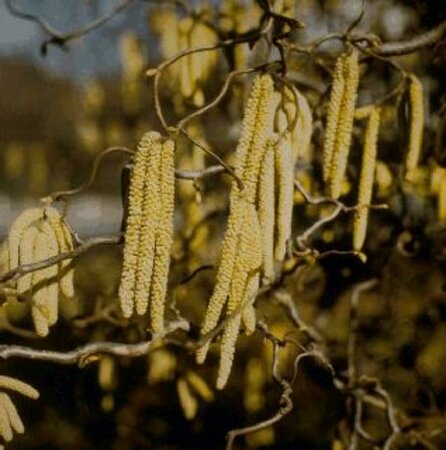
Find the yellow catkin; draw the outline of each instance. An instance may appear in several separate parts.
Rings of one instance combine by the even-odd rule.
[[[22,236],[25,231],[29,227],[35,222],[43,217],[43,209],[39,208],[32,208],[22,212],[16,219],[11,226],[9,232],[8,238],[9,262],[9,266],[10,270],[16,268],[19,263],[19,247]]]
[[[333,157],[339,120],[344,92],[345,86],[345,74],[344,69],[346,57],[345,55],[341,55],[336,62],[328,107],[327,114],[327,118],[323,151],[323,177],[325,182],[329,185],[332,169]]]
[[[259,151],[258,149],[263,147],[267,137],[270,133],[273,101],[273,82],[270,75],[259,75],[254,80],[245,111],[242,126],[242,133],[236,151],[236,172],[241,178],[247,169],[246,166],[248,154],[254,154],[258,155]],[[252,192],[252,183],[250,183],[250,189]]]
[[[183,413],[186,419],[191,420],[195,417],[198,409],[198,403],[196,399],[192,394],[190,390],[189,386],[186,380],[180,377],[177,382],[177,390],[179,401],[183,411]]]
[[[411,180],[418,165],[421,154],[424,123],[423,87],[420,81],[416,76],[412,74],[409,79],[410,119],[409,145],[405,163],[406,167],[406,179]]]
[[[330,189],[330,196],[336,200],[341,194],[343,182],[347,166],[348,158],[352,135],[354,113],[357,95],[359,79],[359,73],[358,52],[354,49],[345,57],[344,70],[344,76],[345,82],[336,130],[336,137],[332,156],[330,181],[329,185]]]
[[[291,149],[288,143],[281,141],[275,148],[275,162],[276,178],[278,186],[276,220],[276,227],[277,233],[275,249],[275,259],[278,261],[285,259],[288,241],[291,237],[292,229],[292,219],[294,196],[294,170],[292,162],[292,158]]]
[[[267,141],[265,154],[262,164],[259,186],[259,217],[262,234],[263,260],[263,276],[268,281],[272,281],[275,275],[274,268],[274,240],[275,218],[275,144],[273,138]]]
[[[168,140],[163,143],[162,149],[160,177],[160,214],[159,227],[157,231],[155,251],[155,259],[152,280],[151,303],[151,322],[153,331],[158,332],[162,331],[164,327],[164,313],[170,263],[170,255],[173,242],[173,216],[175,197],[174,153],[174,141]]]
[[[34,262],[33,258],[35,242],[38,234],[38,230],[37,227],[32,225],[24,232],[20,243],[19,250],[19,260],[21,265],[33,263]],[[31,289],[32,283],[33,273],[31,272],[20,277],[17,282],[17,291],[19,294],[23,294]]]
[[[253,304],[255,300],[257,292],[260,286],[260,277],[258,272],[250,277],[246,290],[246,292],[242,314],[242,323],[245,328],[245,335],[251,335],[255,331],[256,323],[256,314],[255,309]]]
[[[310,144],[312,132],[312,115],[310,107],[305,97],[294,87],[290,88],[286,85],[278,96],[278,108],[276,118],[276,130],[282,138],[286,139],[291,147],[293,158],[293,167],[298,158],[308,162],[311,160],[310,149]]]
[[[259,75],[254,80],[246,108],[242,126],[242,134],[236,150],[236,174],[242,178],[244,184],[243,199],[253,204],[256,198],[261,165],[265,148],[266,139],[272,128],[271,124],[273,96],[273,82],[270,75]],[[211,297],[202,326],[201,334],[205,335],[215,328],[217,324],[229,293],[234,270],[240,236],[242,209],[239,205],[239,189],[234,182],[231,195],[230,213],[221,251],[215,288]],[[197,363],[204,363],[210,343],[206,343],[197,350]]]
[[[164,348],[158,348],[149,354],[148,361],[148,365],[147,382],[151,385],[164,381],[169,381],[173,379],[175,375],[175,371],[177,366],[177,361],[175,355],[170,351]]]
[[[254,205],[242,202],[242,221],[243,225],[234,272],[231,284],[227,309],[227,314],[231,317],[225,327],[222,338],[221,347],[221,354],[216,385],[217,389],[223,389],[227,381],[231,371],[235,348],[235,344],[238,336],[243,308],[243,302],[246,297],[249,275],[261,266],[262,262],[261,234],[259,221]]]
[[[137,257],[135,295],[136,310],[139,315],[143,314],[147,311],[155,254],[155,235],[159,220],[160,194],[160,178],[162,142],[160,134],[153,132],[145,137],[144,144],[148,152],[144,188],[143,186],[144,197],[140,219],[141,227],[140,235],[137,247]]]
[[[207,402],[211,402],[214,398],[214,394],[208,385],[205,380],[196,373],[192,371],[188,371],[186,375],[186,379],[189,384],[193,389],[203,400]]]
[[[15,406],[8,395],[4,393],[0,393],[0,408],[3,408],[6,412],[11,426],[14,431],[22,435],[25,431],[23,423],[19,415]]]
[[[0,391],[5,389],[14,391],[23,395],[31,399],[39,399],[39,392],[28,384],[15,378],[10,377],[8,376],[0,375]]]
[[[0,434],[6,442],[10,442],[12,440],[13,436],[12,430],[7,411],[6,410],[2,404],[2,396],[5,394],[1,393],[0,394]]]
[[[116,364],[115,360],[109,356],[105,356],[100,359],[98,366],[98,378],[99,386],[104,390],[110,391],[115,389],[117,383]]]
[[[209,302],[204,320],[202,325],[201,336],[205,335],[215,328],[217,324],[226,301],[229,291],[234,268],[239,240],[239,235],[241,226],[241,222],[238,218],[238,213],[230,213],[230,215],[222,246],[215,287]],[[205,361],[210,342],[209,342],[198,348],[196,357],[197,362],[201,364]]]
[[[45,210],[45,215],[56,237],[59,250],[59,253],[62,253],[72,251],[74,247],[71,232],[58,211],[52,207],[47,207]],[[59,281],[61,292],[67,297],[74,297],[73,274],[72,259],[65,259],[59,263],[60,278]]]
[[[372,193],[374,178],[377,149],[377,145],[381,111],[379,107],[375,107],[369,117],[365,134],[362,164],[359,183],[358,204],[359,208],[354,217],[353,232],[353,248],[357,251],[361,250],[365,240],[368,220],[369,210],[366,206],[370,204],[372,197]]]
[[[57,264],[33,272],[33,283],[32,314],[35,328],[38,335],[43,337],[48,334],[48,327],[56,322],[58,311],[58,293],[57,276],[58,272]],[[39,231],[36,238],[35,243],[33,260],[36,262],[42,261],[58,254],[57,239],[48,222],[42,221],[39,225]]]
[[[124,238],[125,242],[124,249],[123,266],[119,294],[121,307],[124,317],[131,317],[134,307],[134,301],[135,281],[137,269],[138,257],[138,248],[143,218],[144,188],[146,177],[148,158],[154,137],[153,133],[147,133],[143,137],[138,145],[130,184],[128,216]]]
[[[438,217],[439,222],[444,223],[446,223],[446,170],[443,169],[443,177],[441,180],[439,185],[437,205]]]

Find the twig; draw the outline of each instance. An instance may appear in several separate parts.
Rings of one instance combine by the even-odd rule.
[[[0,345],[0,358],[5,359],[18,358],[45,361],[65,365],[85,363],[91,357],[103,354],[134,358],[146,355],[159,340],[176,331],[189,331],[189,323],[182,319],[180,320],[168,323],[163,331],[153,335],[151,340],[133,344],[129,344],[109,342],[94,342],[67,352],[63,352],[43,350],[37,350],[27,347],[22,346],[4,345]]]
[[[51,266],[61,261],[69,258],[71,259],[95,247],[105,245],[118,245],[121,241],[121,237],[106,238],[101,237],[97,238],[94,238],[83,243],[72,251],[64,252],[50,258],[38,262],[21,265],[1,275],[0,276],[0,282],[2,283],[7,281],[14,280],[27,273],[28,273]]]

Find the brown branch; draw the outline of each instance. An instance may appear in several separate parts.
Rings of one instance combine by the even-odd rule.
[[[159,343],[159,340],[176,331],[189,331],[189,323],[182,319],[180,320],[168,323],[163,331],[153,335],[151,340],[133,344],[129,344],[109,342],[94,342],[77,348],[71,351],[65,352],[42,350],[36,350],[25,346],[3,345],[0,346],[0,358],[5,360],[15,358],[37,360],[51,362],[64,365],[77,364],[85,364],[89,358],[102,354],[113,355],[123,357],[129,357],[133,358],[142,356],[147,354],[153,347]]]

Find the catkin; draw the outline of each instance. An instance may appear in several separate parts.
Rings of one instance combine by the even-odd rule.
[[[228,321],[223,334],[221,345],[221,354],[217,380],[216,384],[217,389],[221,389],[225,386],[231,370],[235,349],[235,345],[238,335],[244,303],[247,293],[249,274],[253,272],[260,267],[262,261],[261,236],[260,226],[257,214],[254,205],[247,203],[242,205],[242,216],[241,220],[243,224],[235,267],[230,289],[227,310],[228,316],[232,316]]]
[[[38,232],[38,228],[32,224],[23,234],[22,239],[19,246],[19,256],[20,264],[29,264],[33,262],[34,250],[35,243]],[[17,280],[17,291],[19,294],[23,294],[32,288],[32,283],[33,273],[31,272],[25,274]]]
[[[274,139],[269,139],[266,145],[266,149],[262,165],[259,186],[259,217],[262,236],[263,258],[263,275],[266,280],[271,281],[274,279],[274,240],[275,218],[275,144]]]
[[[336,130],[336,137],[333,149],[332,160],[330,167],[331,172],[329,185],[331,198],[337,199],[340,195],[347,165],[349,152],[351,141],[355,106],[359,80],[359,75],[358,52],[354,49],[345,57],[344,70],[343,70],[345,82]]]
[[[292,217],[294,197],[294,170],[292,162],[292,158],[291,149],[288,143],[281,141],[275,148],[275,170],[277,174],[278,184],[278,195],[276,219],[277,223],[277,235],[275,249],[275,259],[280,262],[285,258],[287,250],[287,244],[291,236],[292,230]]]
[[[360,251],[365,241],[369,211],[368,205],[371,203],[377,151],[377,144],[379,129],[381,111],[379,107],[375,107],[370,114],[365,134],[361,172],[360,176],[358,198],[358,209],[354,216],[353,235],[353,247],[355,251]]]
[[[201,335],[205,335],[217,326],[218,321],[231,289],[232,277],[236,275],[235,266],[240,251],[239,246],[243,224],[243,216],[246,203],[253,205],[256,200],[260,175],[260,170],[265,150],[266,140],[272,128],[273,81],[270,75],[259,75],[254,80],[248,100],[242,125],[242,134],[236,150],[236,161],[235,166],[236,174],[243,180],[244,188],[242,196],[236,183],[233,184],[231,192],[230,213],[221,251],[215,287],[208,306],[202,326]],[[196,357],[198,363],[204,363],[210,343],[208,342],[198,349]]]
[[[58,287],[57,280],[58,268],[56,263],[50,266],[33,272],[33,282],[32,315],[36,331],[39,336],[46,336],[48,333],[48,326],[52,325],[57,321],[58,305]],[[56,236],[48,222],[42,221],[39,225],[39,230],[35,242],[33,261],[37,262],[45,260],[58,254],[58,246]]]
[[[187,382],[184,378],[179,378],[177,382],[177,390],[178,396],[184,415],[186,419],[190,420],[194,418],[197,412],[198,408],[198,403],[196,399],[192,394],[190,390],[189,386]]]
[[[132,315],[134,306],[135,282],[138,264],[138,255],[140,234],[143,218],[143,208],[145,188],[145,181],[149,156],[152,145],[159,135],[154,133],[149,133],[143,136],[138,146],[134,163],[130,185],[129,196],[129,207],[126,228],[124,237],[125,241],[122,273],[119,293],[121,308],[124,316],[129,317]]]
[[[60,254],[61,253],[72,251],[74,247],[72,236],[68,226],[58,211],[52,207],[47,207],[45,210],[45,216],[48,220],[51,227],[56,237]],[[59,265],[60,278],[59,283],[61,292],[67,297],[74,297],[74,288],[73,279],[74,273],[72,259],[68,258],[60,262]]]
[[[189,384],[194,390],[204,401],[209,402],[213,400],[214,396],[212,391],[209,387],[205,380],[196,373],[192,371],[188,371],[186,375],[186,379]]]
[[[19,248],[22,237],[25,231],[35,222],[43,217],[43,210],[40,208],[32,208],[27,210],[26,210],[19,215],[10,227],[8,238],[9,264],[9,269],[11,270],[17,267],[19,263]]]
[[[158,214],[155,213],[160,203],[160,177],[153,174],[159,174],[161,169],[161,159],[162,143],[160,139],[160,135],[152,133],[149,140],[146,143],[148,153],[144,189],[144,198],[140,220],[142,224],[137,249],[137,263],[136,274],[135,301],[137,313],[141,315],[147,310],[155,256],[155,245],[156,231],[159,221]]]
[[[247,285],[244,303],[243,302],[242,319],[242,323],[245,328],[245,335],[251,335],[255,331],[256,323],[256,315],[255,308],[253,304],[258,290],[260,286],[260,278],[258,272],[250,277]]]
[[[170,253],[173,240],[174,181],[174,143],[170,140],[164,141],[159,133],[149,132],[141,140],[136,154],[133,172],[130,184],[129,203],[129,211],[125,234],[124,258],[121,282],[119,293],[123,314],[127,317],[132,316],[135,305],[137,314],[145,314],[150,301],[152,327],[155,332],[160,332],[164,325],[164,309],[170,260]]]
[[[333,158],[334,151],[336,140],[338,125],[344,93],[346,80],[345,79],[345,72],[344,70],[346,55],[343,54],[337,59],[334,72],[327,114],[327,119],[323,152],[323,177],[325,182],[329,184],[332,172]]]
[[[1,397],[5,394],[1,393],[0,394],[0,434],[6,442],[10,442],[12,440],[13,436],[12,430],[8,415],[6,410],[1,403]]]
[[[155,259],[153,271],[151,302],[151,313],[152,327],[155,332],[160,332],[164,327],[164,309],[167,287],[170,262],[170,254],[173,241],[173,221],[174,199],[174,146],[173,141],[165,141],[162,147],[161,162],[160,185],[161,212],[156,239],[155,252]]]
[[[444,223],[446,223],[446,170],[442,168],[443,174],[443,176],[439,183],[438,198],[437,203],[438,201],[437,211],[438,209],[438,218],[439,222]]]
[[[15,378],[10,377],[8,376],[0,375],[0,391],[5,389],[14,391],[19,393],[31,399],[39,399],[39,392],[28,384]]]
[[[405,163],[406,167],[406,179],[409,180],[413,179],[414,172],[418,164],[421,154],[424,123],[423,87],[420,81],[416,76],[412,74],[409,79],[410,119],[409,145]]]
[[[22,435],[25,431],[23,423],[19,415],[15,406],[8,395],[4,393],[0,393],[0,408],[3,408],[6,412],[11,426],[14,431]]]

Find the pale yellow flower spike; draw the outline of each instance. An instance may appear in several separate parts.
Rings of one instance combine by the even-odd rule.
[[[411,180],[414,172],[417,167],[420,158],[422,147],[422,143],[424,123],[423,87],[420,81],[413,73],[409,78],[410,117],[410,123],[409,146],[406,158],[406,179]]]
[[[242,323],[245,328],[245,335],[251,335],[255,331],[256,323],[256,312],[253,304],[255,300],[257,292],[260,286],[260,275],[257,273],[250,277],[246,290],[245,298],[243,304],[244,304],[242,314]]]
[[[19,263],[19,247],[22,236],[26,229],[30,226],[35,222],[43,217],[43,209],[39,208],[32,208],[22,212],[16,219],[13,223],[10,228],[8,237],[9,263],[9,269],[11,270],[17,267]]]
[[[272,110],[273,96],[273,81],[270,75],[258,75],[254,80],[245,111],[242,126],[242,133],[236,151],[236,174],[241,177],[245,174],[247,160],[248,156],[257,149],[264,146],[265,141],[270,132],[270,126]]]
[[[184,415],[186,419],[191,420],[195,417],[198,409],[198,403],[196,398],[192,394],[190,390],[189,386],[187,382],[184,378],[179,378],[177,382],[177,392],[180,404],[182,408]]]
[[[243,197],[253,203],[256,195],[260,166],[265,149],[265,141],[270,130],[273,96],[273,82],[270,75],[260,75],[254,79],[253,85],[245,111],[242,127],[242,134],[236,152],[236,172],[243,180],[245,187]],[[240,231],[242,224],[241,216],[242,210],[239,206],[239,191],[237,186],[234,182],[231,194],[231,209],[222,246],[215,288],[209,302],[201,332],[202,336],[214,329],[217,324],[229,293],[237,255]],[[210,343],[208,342],[198,349],[196,358],[198,363],[204,363]]]
[[[0,375],[0,391],[5,389],[14,391],[23,395],[31,399],[39,399],[39,392],[28,384],[15,378],[10,377],[8,376]]]
[[[327,114],[327,120],[325,134],[323,153],[323,177],[325,182],[329,184],[332,171],[332,167],[333,157],[340,114],[345,85],[345,74],[344,69],[346,57],[345,55],[341,55],[336,62]]]
[[[6,410],[0,402],[0,434],[6,442],[10,442],[12,440],[13,436],[11,425],[9,419],[9,417]],[[0,393],[0,397],[6,394]]]
[[[262,261],[261,234],[260,226],[255,206],[242,200],[240,203],[243,213],[241,220],[243,225],[233,277],[231,281],[231,285],[227,310],[227,315],[232,316],[226,325],[222,336],[220,361],[216,385],[217,389],[223,389],[228,379],[232,366],[235,350],[235,345],[239,331],[244,302],[247,297],[249,275],[261,267]],[[252,302],[254,299],[248,299]]]
[[[152,132],[145,135],[145,143],[148,153],[144,189],[143,187],[144,198],[142,207],[141,222],[141,230],[137,249],[136,280],[134,301],[137,313],[141,315],[145,313],[148,307],[153,268],[155,255],[155,236],[159,221],[160,189],[160,178],[162,143],[162,139],[160,133]]]
[[[226,230],[222,246],[215,287],[207,308],[206,314],[202,326],[201,333],[202,337],[215,328],[217,324],[229,293],[231,282],[233,276],[235,263],[240,236],[239,235],[242,223],[238,216],[240,209],[234,206],[229,217],[227,230]],[[209,341],[197,350],[196,359],[200,365],[205,361],[210,343]]]
[[[438,198],[437,203],[438,201],[437,211],[438,209],[438,220],[442,223],[446,223],[446,170],[443,169],[443,176],[439,183]]]
[[[167,288],[170,263],[170,254],[173,241],[173,217],[175,197],[175,175],[174,158],[175,148],[173,140],[168,140],[163,143],[161,159],[160,188],[160,207],[161,213],[156,238],[155,259],[152,278],[151,297],[150,303],[151,311],[151,324],[154,332],[159,332],[163,330],[164,326],[164,312]]]
[[[342,190],[342,186],[347,166],[348,158],[352,135],[354,114],[358,88],[359,78],[359,71],[358,54],[357,50],[353,49],[350,54],[346,56],[344,68],[344,73],[345,83],[338,123],[336,131],[336,138],[332,157],[330,181],[330,194],[332,198],[337,199],[340,195]]]
[[[3,408],[6,412],[11,426],[14,431],[20,434],[23,434],[25,430],[23,423],[19,415],[15,406],[8,395],[4,393],[0,393],[0,408]]]
[[[129,204],[127,222],[124,238],[125,242],[124,249],[123,265],[121,281],[119,293],[121,308],[124,316],[129,317],[132,315],[134,306],[134,298],[135,280],[137,267],[139,238],[142,225],[143,215],[144,190],[148,156],[153,138],[152,133],[148,133],[143,136],[140,142],[137,149],[134,166],[131,178],[129,196]]]
[[[32,225],[24,232],[21,240],[19,250],[20,252],[19,257],[21,265],[33,263],[34,259],[33,260],[35,242],[38,234],[38,230],[36,226]],[[31,272],[23,275],[18,279],[17,284],[17,291],[19,294],[23,294],[28,291],[29,291],[32,286],[33,273]]]
[[[262,235],[263,259],[263,275],[266,280],[272,281],[275,275],[274,268],[274,240],[275,218],[275,140],[269,139],[266,145],[266,150],[262,165],[259,186],[259,218]]]
[[[195,392],[206,402],[210,402],[214,399],[214,395],[212,391],[208,385],[205,380],[196,373],[192,371],[188,371],[186,375],[186,379]]]
[[[292,159],[291,148],[287,142],[281,141],[275,146],[275,167],[277,175],[276,178],[278,181],[278,196],[276,216],[276,228],[277,232],[275,252],[275,260],[282,261],[286,255],[288,241],[291,237],[292,229],[292,219],[294,196],[294,167],[292,163]]]
[[[310,151],[311,149],[311,140],[313,128],[313,121],[311,109],[305,97],[295,89],[298,103],[298,118],[294,133],[292,133],[292,145],[293,159],[302,158],[305,162],[310,162],[312,158]]]
[[[377,144],[379,131],[380,117],[381,111],[379,107],[375,107],[372,111],[368,120],[367,126],[364,139],[364,145],[361,172],[360,174],[358,198],[358,206],[359,208],[354,217],[353,234],[353,247],[356,252],[361,250],[365,240],[369,212],[369,208],[365,205],[369,205],[372,199],[372,193],[374,178],[377,150]]]
[[[60,213],[54,207],[45,207],[45,216],[48,220],[51,227],[56,237],[59,249],[59,253],[62,253],[70,251],[74,248],[71,234]],[[73,274],[72,259],[65,259],[59,263],[59,269],[61,273],[59,282],[62,293],[67,297],[74,297]]]
[[[52,325],[57,321],[58,313],[58,282],[57,278],[58,272],[58,267],[57,263],[45,268],[35,271],[33,277],[33,317],[36,315],[35,310],[39,310],[40,313],[44,315],[48,326]],[[58,255],[59,251],[56,237],[50,225],[47,221],[42,221],[39,225],[39,231],[35,241],[34,255],[33,262],[38,262],[49,258]],[[40,320],[36,318],[35,323],[36,332],[39,334],[40,326]],[[46,335],[48,330],[44,326],[43,331],[46,331]],[[39,317],[39,312],[36,317]]]

